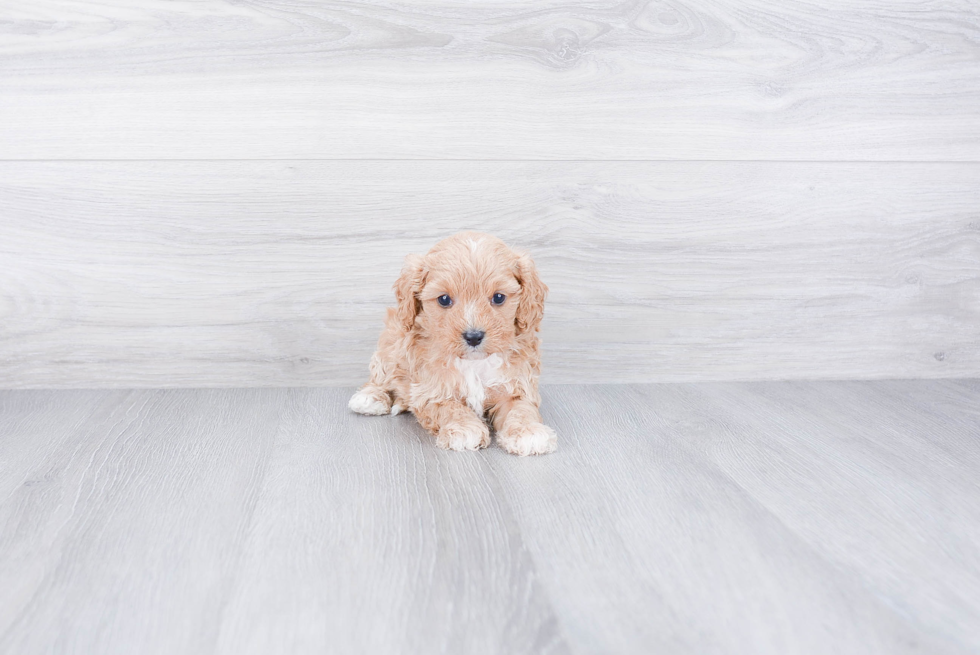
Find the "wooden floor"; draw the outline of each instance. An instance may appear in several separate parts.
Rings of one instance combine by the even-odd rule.
[[[410,416],[371,418],[348,414],[345,389],[3,391],[0,402],[0,652],[157,653],[980,653],[980,381],[798,382],[545,387],[543,414],[560,434],[560,452],[543,458],[515,459],[497,448],[466,454],[439,451]]]

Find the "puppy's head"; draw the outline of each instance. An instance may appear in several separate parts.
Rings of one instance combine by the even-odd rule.
[[[543,314],[543,306],[547,288],[540,280],[531,258],[526,254],[513,251],[497,238],[486,234],[465,232],[441,241],[423,257],[410,255],[395,288],[397,301],[396,317],[405,331],[418,330],[434,343],[447,358],[480,358],[510,349],[520,335],[538,330]]]

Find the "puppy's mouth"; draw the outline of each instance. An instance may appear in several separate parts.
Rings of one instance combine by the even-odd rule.
[[[463,359],[472,360],[478,360],[486,358],[488,354],[482,345],[474,347],[466,345],[463,349],[464,352]]]

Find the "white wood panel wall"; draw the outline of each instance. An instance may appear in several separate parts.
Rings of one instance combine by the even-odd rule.
[[[898,2],[570,2],[326,3],[291,0],[167,2],[48,0],[30,3],[0,2],[0,387],[349,385],[361,382],[402,257],[464,227],[490,231],[533,252],[552,291],[544,327],[546,380],[553,383],[723,379],[952,377],[980,375],[980,6],[969,0]]]
[[[0,203],[6,217],[1,241],[4,327],[0,348],[3,386],[290,384],[355,384],[363,375],[405,252],[423,252],[441,236],[462,228],[487,230],[533,252],[552,293],[544,325],[547,381],[613,381],[725,378],[966,376],[980,371],[977,325],[980,314],[980,164],[585,162],[21,162],[0,165]]]
[[[819,3],[785,0],[621,0],[575,1],[463,0],[370,3],[309,0],[192,1],[126,0],[5,0],[3,10],[0,151],[9,158],[293,158],[934,160],[974,161],[980,147],[980,64],[980,5],[974,0],[823,0]]]

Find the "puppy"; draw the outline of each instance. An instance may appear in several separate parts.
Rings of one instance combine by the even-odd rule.
[[[349,401],[350,410],[374,416],[411,410],[421,425],[433,434],[439,447],[454,450],[477,450],[490,444],[489,418],[500,446],[511,454],[526,455],[552,453],[556,447],[555,431],[540,422],[538,382],[540,363],[539,330],[547,288],[540,280],[530,256],[514,251],[494,236],[468,231],[440,241],[423,257],[409,255],[394,289],[398,306],[388,309],[385,327],[370,363],[370,379]]]

